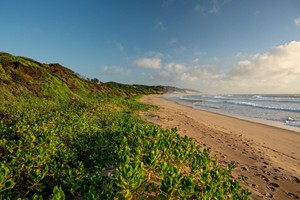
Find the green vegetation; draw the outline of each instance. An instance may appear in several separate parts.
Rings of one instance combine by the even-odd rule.
[[[0,199],[176,199],[248,199],[249,192],[241,188],[238,182],[231,177],[231,171],[234,167],[233,162],[226,168],[222,168],[218,165],[217,160],[209,155],[209,149],[201,149],[192,138],[178,136],[176,129],[166,130],[143,120],[136,113],[151,108],[151,106],[140,103],[136,100],[141,94],[162,93],[162,88],[156,87],[122,85],[114,83],[99,84],[99,81],[82,79],[73,72],[59,65],[45,65],[29,59],[17,57],[1,53],[0,58],[0,88],[1,94],[0,103]]]

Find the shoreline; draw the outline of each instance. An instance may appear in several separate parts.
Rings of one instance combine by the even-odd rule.
[[[251,199],[296,199],[300,197],[300,192],[298,188],[300,187],[300,134],[296,132],[242,119],[189,107],[164,98],[160,95],[151,95],[145,96],[141,99],[142,102],[152,104],[160,107],[160,109],[151,111],[144,113],[140,113],[142,117],[165,128],[170,128],[177,127],[180,135],[186,135],[195,139],[201,146],[211,148],[211,155],[217,155],[220,164],[225,166],[232,161],[236,162],[238,166],[233,172],[233,176],[236,178],[243,176],[248,176],[249,182],[243,185],[252,192]]]
[[[199,110],[205,112],[211,113],[228,117],[236,118],[237,119],[251,122],[269,126],[274,127],[285,130],[287,130],[300,134],[300,127],[286,125],[282,122],[269,120],[265,119],[254,118],[248,117],[244,117],[239,115],[229,114],[221,112],[214,111],[202,109],[200,108],[196,108],[190,105],[178,102],[174,100],[167,98],[168,96],[172,96],[172,94],[168,94],[166,95],[162,95],[162,98],[169,100],[178,104],[181,105],[189,107],[193,109]]]

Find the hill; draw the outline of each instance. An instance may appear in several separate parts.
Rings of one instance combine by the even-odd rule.
[[[97,79],[85,79],[71,70],[58,64],[43,64],[32,59],[24,57],[19,57],[11,55],[7,53],[0,53],[0,84],[1,82],[0,92],[3,94],[0,98],[4,100],[14,99],[18,97],[28,97],[28,96],[60,101],[66,101],[84,99],[100,96],[105,94],[108,95],[121,95],[118,91],[104,85],[100,85]],[[150,90],[155,93],[160,91]],[[146,93],[149,91],[143,91]]]
[[[103,83],[103,85],[118,91],[120,92],[124,91],[123,92],[131,94],[157,94],[176,93],[182,93],[193,92],[197,92],[199,91],[189,89],[185,89],[169,86],[160,86],[162,85],[151,86],[135,84],[131,85],[127,84],[122,84],[114,82],[106,82],[108,83]]]
[[[52,64],[44,64],[29,58],[14,56],[10,54],[2,52],[0,55],[0,91],[1,95],[0,99],[5,100],[11,100],[17,97],[21,97],[25,98],[29,96],[59,101],[65,101],[85,99],[110,95],[124,96],[138,94],[163,93],[176,91],[183,92],[186,90],[168,86],[156,86],[134,85],[130,85],[111,82],[105,83],[100,82],[98,79],[86,79],[69,69],[56,63]]]
[[[180,136],[175,128],[170,130],[165,130],[140,118],[138,112],[155,108],[137,101],[137,97],[143,94],[161,93],[175,88],[160,86],[149,86],[120,84],[111,82],[107,83],[102,83],[96,79],[84,79],[69,69],[57,64],[43,64],[28,58],[15,56],[5,53],[0,53],[0,199],[32,199],[36,200],[47,199],[57,200],[62,199],[235,199],[247,199],[249,194],[247,190],[242,189],[238,182],[231,177],[231,171],[234,167],[234,163],[229,164],[225,169],[219,166],[216,158],[212,158],[209,154],[209,149],[200,148],[193,139]]]

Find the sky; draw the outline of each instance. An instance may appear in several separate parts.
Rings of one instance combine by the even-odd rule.
[[[59,63],[88,78],[97,78],[103,82],[113,81],[130,84],[165,85],[195,89],[205,93],[215,94],[238,93],[264,94],[269,93],[300,93],[300,0],[118,0],[53,0],[49,1],[31,0],[0,0],[0,16],[1,20],[0,37],[0,51],[6,52],[19,56],[29,57],[44,63]]]

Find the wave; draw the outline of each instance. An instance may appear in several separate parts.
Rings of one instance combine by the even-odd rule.
[[[197,98],[191,98],[183,96],[180,96],[179,98],[180,100],[191,101],[203,101],[201,99]]]
[[[204,101],[211,102],[215,100],[221,100],[216,102],[216,103],[220,103],[223,101],[229,100],[238,101],[245,101],[264,102],[268,102],[273,103],[271,102],[280,103],[300,103],[300,98],[290,97],[266,97],[257,95],[251,96],[244,96],[222,95],[217,95],[213,96],[184,96],[178,97],[182,100],[189,101]]]
[[[237,105],[246,106],[257,108],[267,109],[274,110],[286,111],[293,112],[300,112],[300,109],[298,108],[293,108],[281,107],[269,106],[265,105],[261,105],[249,102],[233,101],[225,101],[225,103],[233,104]]]
[[[296,127],[300,127],[300,120],[299,119],[295,119],[291,117],[288,117],[288,118],[284,120],[284,123],[287,125]]]
[[[203,107],[216,109],[220,109],[220,107],[211,105],[204,105],[199,103],[201,102],[197,102],[193,103],[194,106],[198,106]]]
[[[300,95],[186,95],[178,96],[180,95],[172,97],[172,99],[179,102],[186,102],[185,104],[191,105],[193,107],[199,109],[203,108],[205,110],[214,111],[225,114],[230,114],[238,116],[242,116],[252,118],[262,119],[280,122],[288,126],[300,127]]]
[[[246,98],[246,100],[255,101],[270,102],[286,103],[300,103],[300,98],[287,98],[265,97],[254,97],[250,98]]]
[[[298,103],[300,103],[300,98],[292,97],[266,97],[258,95],[252,96],[243,96],[213,95],[209,96],[197,95],[193,95],[189,96],[180,96],[179,99],[184,101],[204,103],[198,106],[205,106],[204,104],[206,103],[217,104],[231,104],[250,107],[257,108],[272,110],[286,111],[291,112],[295,112],[299,113],[300,111],[300,107]],[[216,105],[205,105],[212,107],[216,107]],[[257,103],[260,102],[262,103]]]

